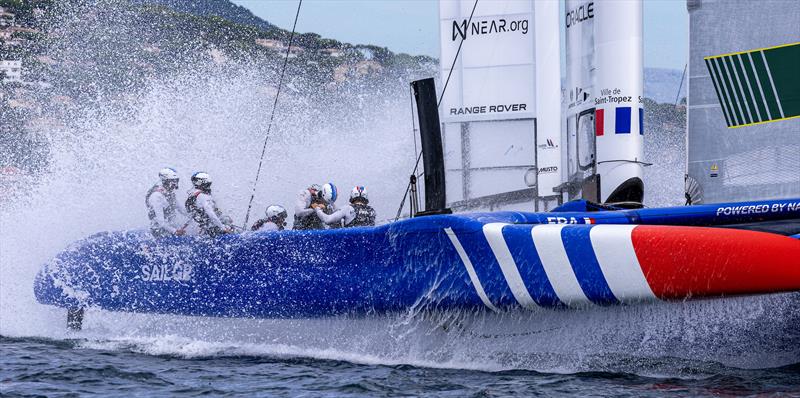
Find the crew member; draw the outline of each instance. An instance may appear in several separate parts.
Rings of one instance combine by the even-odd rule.
[[[266,217],[255,222],[251,229],[254,231],[279,231],[284,230],[286,223],[286,219],[288,216],[286,209],[279,205],[272,205],[266,208]]]
[[[318,194],[318,200],[321,205],[315,206],[315,211],[319,210],[326,215],[330,215],[338,210],[335,203],[338,197],[338,188],[332,183],[327,183],[323,185],[321,190]],[[328,229],[334,229],[343,227],[343,222],[324,223],[326,222],[317,216],[323,224],[323,228]]]
[[[342,225],[346,227],[375,226],[376,212],[369,204],[368,194],[366,190],[363,186],[355,186],[351,192],[350,197],[350,203],[328,215],[321,210],[316,210],[316,216],[328,225]]]
[[[298,230],[319,229],[323,229],[324,225],[321,221],[315,214],[315,208],[320,207],[324,207],[324,202],[320,199],[318,194],[321,192],[322,188],[319,184],[313,184],[307,188],[301,191],[298,195],[295,206],[293,229]]]
[[[148,216],[150,220],[150,231],[154,237],[161,237],[175,235],[184,235],[184,230],[176,224],[178,213],[185,214],[177,204],[175,192],[179,184],[179,178],[176,170],[172,168],[164,168],[159,171],[160,183],[154,185],[147,191],[145,201],[148,211]]]
[[[200,230],[200,234],[212,237],[233,232],[233,228],[222,221],[223,216],[222,213],[216,205],[211,194],[211,187],[212,181],[210,175],[204,172],[197,172],[192,175],[191,180],[194,188],[189,191],[185,206],[186,210],[191,217],[197,224]]]

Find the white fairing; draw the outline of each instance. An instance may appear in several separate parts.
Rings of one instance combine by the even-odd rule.
[[[564,180],[570,183],[568,199],[572,200],[582,196],[581,190],[584,179],[594,174],[596,165],[594,121],[594,86],[596,70],[595,62],[594,24],[596,15],[594,1],[580,0],[567,0],[565,10],[564,21],[566,28],[566,84],[564,97],[566,116],[564,132],[565,142],[563,153],[567,159],[567,166]]]
[[[610,194],[625,181],[635,177],[643,179],[642,159],[643,155],[643,132],[640,128],[643,124],[643,79],[642,4],[641,0],[595,2],[596,21],[594,25],[595,31],[595,46],[596,68],[594,100],[595,104],[597,172],[601,177],[601,201],[605,203]],[[604,126],[600,127],[601,112]]]
[[[623,182],[636,177],[642,179],[643,138],[640,119],[643,115],[642,2],[637,0],[603,1],[567,0],[564,19],[566,26],[566,85],[565,90],[567,167],[566,178],[571,184],[570,199],[582,197],[585,179],[594,174],[600,174],[600,194],[598,200],[604,203]]]
[[[552,189],[561,183],[560,130],[560,74],[558,1],[508,0],[479,1],[469,0],[441,0],[439,4],[441,73],[438,90],[447,82],[440,109],[443,131],[448,205],[457,211],[482,209],[529,210],[548,207],[548,201],[555,202],[556,194]]]
[[[535,73],[536,119],[537,164],[538,168],[537,179],[538,197],[557,196],[553,189],[562,183],[562,177],[563,169],[561,161],[561,100],[559,20],[558,15],[559,4],[555,1],[534,1],[535,58],[542,61],[536,63]]]
[[[476,7],[474,0],[443,0],[439,2],[440,20],[441,69],[442,85],[450,72],[450,68],[460,46],[461,51],[454,68],[440,107],[442,120],[447,123],[456,122],[535,118],[534,65],[534,49],[533,2],[529,0],[509,0],[479,1]]]

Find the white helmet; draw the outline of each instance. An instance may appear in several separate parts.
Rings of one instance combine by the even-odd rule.
[[[357,199],[362,199],[365,203],[369,203],[368,193],[364,186],[355,186],[352,190],[350,196],[350,201],[352,202]]]
[[[289,216],[285,208],[279,205],[271,205],[266,208],[266,218],[271,221],[275,222],[278,219],[285,219]]]
[[[177,171],[174,168],[168,167],[164,168],[162,168],[159,172],[159,178],[160,178],[162,182],[172,180],[178,180],[179,178]]]
[[[193,174],[191,178],[192,183],[195,188],[202,189],[210,189],[211,183],[212,185],[212,180],[209,174],[205,172],[200,171]]]
[[[319,192],[318,197],[327,203],[334,203],[338,196],[337,190],[336,186],[332,183],[327,183],[322,186],[322,190]]]
[[[175,189],[178,187],[179,179],[177,172],[174,168],[167,167],[163,168],[159,171],[159,177],[164,188],[168,189]]]

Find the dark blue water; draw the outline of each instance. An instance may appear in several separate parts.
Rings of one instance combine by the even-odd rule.
[[[470,370],[428,368],[403,365],[390,366],[357,364],[341,361],[308,358],[261,356],[220,356],[189,358],[143,354],[124,349],[109,350],[86,348],[81,340],[53,340],[0,337],[0,396],[67,396],[90,395],[115,396],[217,395],[244,396],[441,396],[445,397],[544,396],[697,396],[800,395],[800,364],[771,369],[748,370],[726,367],[718,364],[683,362],[668,358],[639,362],[643,370],[662,369],[666,374],[656,377],[633,373],[593,372],[558,374],[519,370],[488,372]]]

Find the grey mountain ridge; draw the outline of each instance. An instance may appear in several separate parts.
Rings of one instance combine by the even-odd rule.
[[[134,0],[131,2],[142,4],[162,5],[170,8],[176,11],[201,16],[217,16],[239,24],[253,26],[265,30],[275,29],[276,26],[260,18],[244,7],[237,5],[230,1],[224,0],[193,0],[189,1],[183,0]]]

